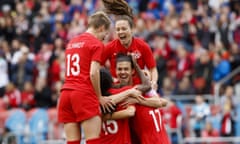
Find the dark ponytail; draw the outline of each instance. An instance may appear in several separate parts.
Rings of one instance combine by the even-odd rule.
[[[123,15],[127,15],[128,16],[132,19],[133,19],[133,13],[132,9],[125,0],[102,0],[103,4],[105,8],[106,13],[111,14],[113,14],[117,16]]]

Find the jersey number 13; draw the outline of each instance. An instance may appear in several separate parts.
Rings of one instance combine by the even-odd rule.
[[[66,61],[67,62],[66,67],[67,73],[66,71],[66,76],[78,76],[80,73],[80,56],[78,54],[74,53],[75,54],[67,54]]]

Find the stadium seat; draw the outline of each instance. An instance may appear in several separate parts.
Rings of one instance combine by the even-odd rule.
[[[220,105],[216,105],[212,104],[214,105],[210,105],[210,109],[211,115],[215,115],[221,111],[221,109]]]
[[[20,109],[13,109],[9,111],[9,115],[8,115],[6,120],[5,123],[5,127],[10,130],[10,132],[14,134],[16,136],[17,144],[24,144],[24,142],[23,137],[26,124],[26,120],[27,120],[26,116],[26,112],[24,110]]]
[[[217,105],[214,104],[210,105],[210,114],[207,118],[207,122],[208,120],[212,125],[213,128],[219,131],[220,131],[221,127],[221,122],[222,116],[220,112],[221,112],[221,108],[220,105]]]
[[[184,129],[185,127],[184,131],[184,135],[187,137],[191,135],[190,130],[191,128],[189,124],[186,124],[190,122],[190,119],[191,115],[190,115],[192,110],[192,106],[190,105],[185,105],[185,110],[186,114],[184,120],[185,122]]]
[[[28,124],[31,131],[31,135],[30,142],[32,144],[36,144],[41,140],[45,140],[47,139],[48,129],[48,125],[49,121],[48,114],[46,109],[38,108],[31,110],[28,115],[29,117]]]
[[[49,131],[48,138],[51,139],[61,139],[63,134],[63,125],[58,122],[57,117],[57,108],[51,108],[47,110],[48,115],[49,119]]]
[[[4,101],[1,97],[0,100],[0,110],[5,109],[6,109],[6,106]]]
[[[234,135],[239,136],[240,136],[240,106],[239,104],[236,108],[237,116],[235,127],[236,134]]]
[[[4,130],[5,122],[9,115],[9,111],[4,109],[0,109],[0,134],[1,136]]]

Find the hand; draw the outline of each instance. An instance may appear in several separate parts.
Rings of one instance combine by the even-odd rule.
[[[138,63],[137,62],[136,57],[134,53],[128,53],[128,55],[130,55],[134,64]]]
[[[129,89],[130,97],[137,99],[136,100],[140,102],[141,100],[145,100],[143,96],[142,95],[141,91],[138,90],[134,87],[135,88]]]
[[[156,82],[152,82],[151,85],[152,88],[157,91],[158,89],[158,84]]]
[[[134,116],[135,114],[136,108],[133,106],[129,106],[129,108],[128,106],[126,110],[129,116]]]
[[[128,98],[122,103],[119,105],[122,106],[124,108],[129,107],[127,106],[131,105],[135,104],[139,102],[137,99],[130,97]]]
[[[111,98],[107,97],[105,97],[101,96],[99,100],[101,107],[102,113],[110,113],[115,110],[116,105],[114,104]]]

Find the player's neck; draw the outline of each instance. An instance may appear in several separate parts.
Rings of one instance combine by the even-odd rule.
[[[133,41],[133,37],[132,40],[131,38],[127,44],[123,44],[123,46],[127,49],[130,47]]]
[[[96,38],[96,31],[92,28],[88,28],[86,31],[86,32],[91,34],[95,36]]]

